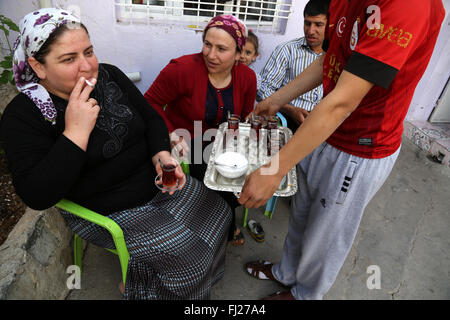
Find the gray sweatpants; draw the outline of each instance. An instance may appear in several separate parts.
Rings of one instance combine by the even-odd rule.
[[[361,158],[341,151],[324,142],[307,157],[297,165],[298,183],[299,191],[292,198],[291,214],[281,262],[274,265],[272,270],[275,277],[284,284],[291,287],[291,292],[296,299],[322,299],[333,284],[350,250],[359,226],[365,207],[383,184],[390,173],[400,151],[400,147],[393,155],[380,159],[371,159]]]

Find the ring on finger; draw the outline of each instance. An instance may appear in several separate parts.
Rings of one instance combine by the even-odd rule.
[[[91,104],[91,107],[93,107],[99,103],[95,100],[96,99],[90,98],[86,101]]]

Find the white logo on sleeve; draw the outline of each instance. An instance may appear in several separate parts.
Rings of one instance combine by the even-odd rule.
[[[352,51],[354,50],[358,42],[358,36],[359,32],[358,27],[358,20],[356,20],[353,26],[353,27],[350,40],[350,47]]]
[[[336,30],[338,37],[342,37],[344,31],[346,26],[346,17],[342,17],[338,22]]]

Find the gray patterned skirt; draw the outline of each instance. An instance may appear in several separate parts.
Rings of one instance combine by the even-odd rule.
[[[126,244],[130,255],[124,299],[209,299],[211,286],[223,276],[226,244],[231,220],[232,211],[223,199],[194,178],[188,176],[185,187],[171,196],[160,192],[150,202],[135,208],[114,213],[108,216],[122,228]],[[109,233],[103,228],[79,218],[65,211],[60,210],[69,227],[82,238],[100,247],[114,249],[114,243]]]

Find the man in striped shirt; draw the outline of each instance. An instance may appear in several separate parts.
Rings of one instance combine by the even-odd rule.
[[[323,53],[322,46],[327,19],[327,15],[329,0],[310,0],[305,7],[304,12],[304,31],[305,37],[298,38],[281,44],[277,46],[271,55],[261,73],[262,82],[257,94],[257,100],[260,101],[268,97],[295,78],[317,58]],[[320,86],[299,97],[282,107],[280,111],[286,118],[290,129],[295,131],[309,113],[320,100],[323,94],[323,88]]]

